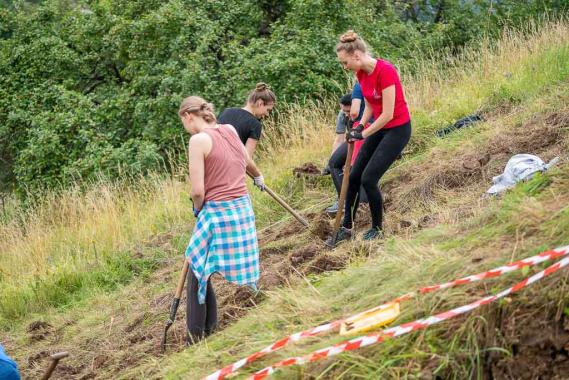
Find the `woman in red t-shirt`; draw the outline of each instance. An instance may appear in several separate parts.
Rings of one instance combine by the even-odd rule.
[[[354,32],[350,30],[341,36],[336,48],[337,57],[344,68],[355,72],[361,87],[365,102],[365,109],[359,125],[348,132],[348,141],[353,142],[364,140],[350,173],[343,226],[338,233],[337,241],[351,238],[352,221],[358,202],[358,190],[362,185],[367,193],[372,220],[371,229],[364,233],[363,240],[382,238],[383,200],[377,185],[380,179],[406,146],[411,136],[410,116],[398,73],[390,62],[372,57],[369,53],[365,42]],[[375,121],[368,125],[372,117]]]

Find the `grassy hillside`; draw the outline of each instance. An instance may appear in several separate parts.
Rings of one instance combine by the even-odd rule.
[[[273,292],[261,307],[203,344],[169,358],[160,373],[168,378],[206,375],[215,369],[262,348],[284,335],[369,308],[419,287],[443,282],[481,271],[567,243],[569,239],[569,166],[566,161],[569,126],[569,99],[568,30],[563,27],[553,34],[553,28],[523,40],[520,36],[507,35],[502,44],[469,60],[466,68],[460,66],[429,86],[427,80],[407,86],[414,89],[432,89],[423,100],[421,95],[411,96],[413,105],[422,104],[421,108],[414,110],[415,120],[426,118],[441,120],[482,109],[486,121],[481,125],[454,134],[443,140],[423,138],[437,123],[416,121],[416,144],[426,143],[426,150],[400,163],[389,175],[383,186],[388,198],[387,224],[392,237],[378,244],[352,243],[337,249],[335,254],[349,257],[349,268],[334,274],[308,277],[305,284]],[[281,374],[281,378],[393,378],[404,377],[455,378],[482,377],[492,373],[495,378],[520,378],[540,375],[548,379],[562,374],[568,364],[565,358],[557,369],[534,367],[532,363],[550,354],[549,333],[567,338],[567,329],[569,298],[566,291],[569,275],[566,271],[498,305],[493,305],[473,314],[420,333],[307,367],[289,369]],[[564,159],[561,165],[497,199],[481,199],[493,175],[500,173],[509,156],[523,152],[536,154],[547,160],[559,155]],[[409,321],[470,302],[486,294],[504,289],[523,278],[521,273],[485,283],[426,296],[403,304],[403,313],[398,322]],[[252,367],[258,369],[281,358],[306,353],[339,341],[339,337],[327,337],[271,357]],[[528,355],[541,343],[543,354]],[[546,334],[536,342],[536,329]]]
[[[216,280],[221,310],[221,330],[201,344],[183,349],[183,309],[170,335],[171,346],[165,358],[158,355],[159,338],[181,262],[181,255],[193,225],[183,166],[166,180],[161,176],[121,186],[102,183],[87,194],[72,191],[45,201],[44,205],[27,214],[10,205],[1,228],[0,248],[7,258],[0,263],[0,323],[9,348],[30,378],[46,367],[46,355],[58,350],[69,350],[71,355],[58,370],[66,378],[198,378],[268,345],[286,334],[358,312],[416,288],[468,275],[569,242],[569,166],[567,159],[569,118],[569,23],[552,22],[541,28],[530,27],[523,33],[505,33],[501,41],[444,63],[426,61],[417,77],[404,78],[407,97],[412,108],[414,134],[406,155],[381,182],[386,200],[386,240],[369,244],[356,240],[329,253],[315,235],[324,236],[330,225],[319,213],[334,198],[327,178],[294,177],[290,169],[305,162],[323,163],[329,153],[335,102],[288,110],[267,129],[260,161],[268,183],[311,219],[312,227],[308,231],[292,220],[269,199],[252,188],[259,229],[263,270],[261,293],[255,296]],[[473,377],[518,378],[532,375],[553,378],[569,365],[558,340],[537,339],[533,331],[541,331],[545,337],[566,337],[569,323],[566,270],[502,302],[428,330],[303,368],[292,368],[277,375],[283,378],[460,378]],[[397,324],[457,306],[507,287],[524,276],[520,273],[478,284],[449,290],[406,302]],[[533,153],[545,160],[561,156],[560,165],[498,198],[481,197],[512,154]],[[432,133],[460,117],[478,111],[486,121],[440,140]],[[340,340],[337,336],[327,336],[270,357],[249,368],[249,372],[284,357],[306,353]],[[275,132],[284,124],[292,133],[285,137]],[[530,364],[550,360],[547,368]],[[366,223],[363,212],[358,227]]]

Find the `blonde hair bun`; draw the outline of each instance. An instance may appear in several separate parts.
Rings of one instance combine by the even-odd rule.
[[[348,43],[356,41],[359,37],[357,33],[356,34],[353,30],[349,30],[340,36],[340,42],[344,43]]]
[[[339,37],[339,41],[336,46],[336,52],[343,51],[349,54],[353,54],[356,51],[360,51],[366,53],[369,51],[365,42],[357,33],[352,30],[348,30],[343,34]]]
[[[214,112],[213,105],[211,103],[205,102],[200,106],[200,110],[205,110],[210,112]]]
[[[193,113],[202,118],[208,123],[212,123],[216,122],[216,117],[214,112],[214,108],[213,104],[209,103],[202,98],[198,96],[190,96],[185,98],[180,105],[178,113],[181,118],[185,113]]]

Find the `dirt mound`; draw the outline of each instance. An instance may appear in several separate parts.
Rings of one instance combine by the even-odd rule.
[[[261,276],[259,282],[259,288],[263,290],[265,289],[269,289],[277,287],[285,283],[285,276],[282,275],[278,273],[267,273],[265,274],[261,274]]]
[[[51,355],[47,350],[46,352],[45,350],[29,356],[28,355],[27,362],[29,366],[33,366],[41,362],[46,358],[47,358]]]
[[[54,332],[53,326],[47,322],[41,321],[34,321],[28,325],[26,331],[30,334],[29,336],[31,341],[37,341],[46,339],[50,335]]]
[[[512,155],[523,153],[536,154],[546,162],[562,152],[565,145],[563,135],[569,128],[569,113],[540,114],[528,122],[515,128],[511,128],[491,138],[483,144],[470,149],[466,149],[456,156],[449,156],[447,151],[435,151],[428,160],[421,164],[407,168],[400,175],[385,182],[381,187],[387,210],[397,209],[401,214],[413,209],[417,201],[428,202],[433,198],[435,191],[442,189],[449,190],[465,188],[476,183],[485,182],[490,186],[492,177],[501,173],[507,162]]]
[[[297,267],[306,262],[310,260],[316,255],[317,255],[320,249],[314,245],[310,245],[301,248],[291,252],[288,257],[290,263],[295,267]]]
[[[349,259],[348,255],[335,255],[328,252],[318,256],[307,265],[304,271],[305,274],[315,274],[332,271],[336,271],[345,268]]]
[[[305,228],[300,222],[295,219],[289,223],[282,227],[280,231],[275,234],[274,240],[278,240],[289,237],[290,236],[301,233]]]
[[[309,163],[305,163],[300,166],[293,169],[293,174],[297,177],[304,175],[317,176],[321,175],[321,170],[314,163],[308,162]]]
[[[366,228],[370,228],[369,227],[371,223],[371,215],[368,202],[363,204],[360,204],[357,211],[356,216],[354,219],[354,227],[357,231],[358,230]]]
[[[502,344],[510,351],[511,355],[498,351],[490,351],[487,355],[485,369],[488,378],[499,379],[560,379],[566,379],[569,372],[569,317],[566,313],[557,316],[554,307],[544,313],[543,305],[533,305],[525,303],[514,308],[499,310],[495,313],[495,319],[491,321],[486,337],[488,346],[494,346],[497,340],[502,340]],[[496,330],[500,333],[501,339],[496,337]],[[535,314],[537,309],[541,309],[540,314]]]
[[[332,227],[330,223],[330,219],[324,215],[319,215],[311,221],[310,228],[311,233],[319,237],[320,239],[325,240],[332,232]]]
[[[29,324],[26,330],[29,334],[30,333],[40,330],[45,330],[53,327],[52,326],[52,325],[46,322],[42,321],[34,321]]]

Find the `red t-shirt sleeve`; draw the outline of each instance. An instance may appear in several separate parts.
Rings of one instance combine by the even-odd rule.
[[[378,78],[378,82],[379,90],[382,91],[387,88],[393,85],[396,85],[399,81],[398,73],[392,65],[385,65],[381,71]]]

